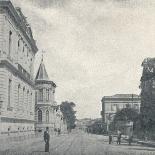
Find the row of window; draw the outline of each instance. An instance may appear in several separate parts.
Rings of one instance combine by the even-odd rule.
[[[18,86],[18,105],[19,105],[21,100],[20,99],[20,94],[22,94],[22,99],[23,105],[24,103],[27,107],[29,105],[29,101],[31,104],[33,101],[32,102],[33,99],[32,94],[33,96],[32,92],[30,92],[27,88],[27,91],[25,87],[21,88],[20,83]],[[29,108],[31,108],[30,106]]]
[[[46,92],[46,96],[44,97],[46,97],[46,101],[49,101],[50,99],[50,90],[48,89],[39,89],[38,96],[38,101],[43,101],[44,95],[44,90]]]
[[[18,127],[18,130],[32,130],[34,128],[32,127]],[[11,127],[10,128],[9,126],[8,131],[11,131]]]
[[[29,92],[31,91],[27,89],[27,91],[25,87],[22,88],[20,84],[18,86],[18,93],[17,91],[18,95],[18,106],[20,103],[21,102],[24,104],[28,105],[30,101],[32,104],[33,100],[32,102],[33,96],[32,98],[33,93],[31,92]],[[8,107],[11,107],[11,101],[12,87],[12,81],[13,80],[9,79],[8,90]],[[22,99],[20,99],[20,95],[22,94]]]
[[[38,122],[41,123],[42,123],[42,110],[39,109],[37,113],[38,113]],[[49,123],[49,112],[50,111],[46,110],[46,123]],[[64,117],[60,116],[61,120],[63,120],[63,118]]]
[[[19,39],[18,42],[18,49],[22,49],[22,52],[26,52],[25,51],[27,52],[27,56],[28,58],[29,54],[31,51],[27,44],[25,44],[25,42],[21,39]],[[12,31],[9,31],[9,55],[10,55],[12,47],[12,33],[13,35]],[[30,60],[32,61],[32,57]]]
[[[131,108],[138,109],[139,107],[139,105],[137,104],[132,104],[134,105],[128,104],[121,105],[117,104],[112,104],[111,107],[111,111],[115,111],[119,110],[123,108]]]
[[[32,51],[30,49],[27,45],[27,43],[26,45],[22,39],[19,39],[18,42],[18,51],[22,51],[23,53],[26,52],[26,53],[25,55],[23,60],[23,56],[21,57],[22,61],[23,64],[24,62],[24,60],[25,62],[25,65],[26,63],[29,67],[29,70],[31,70],[32,61],[33,61],[32,57],[29,58],[30,60],[30,62],[28,62],[26,61],[25,60],[26,60],[25,57],[27,54],[27,57],[29,57],[29,53]],[[11,53],[13,49],[13,42],[12,33],[13,35],[12,31],[9,31],[9,38],[8,53],[9,58],[10,57]],[[29,78],[29,74],[25,74],[28,76]],[[24,46],[21,45],[22,43],[23,45]]]

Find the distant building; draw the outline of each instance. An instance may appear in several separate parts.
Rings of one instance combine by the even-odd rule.
[[[80,119],[76,121],[76,128],[82,130],[86,132],[98,134],[102,132],[103,130],[102,119],[100,118],[93,119],[89,118],[83,118],[85,119]]]
[[[58,130],[56,129],[61,129],[61,131],[64,131],[66,128],[66,123],[63,117],[63,115],[61,111],[60,110],[60,106],[57,105],[55,101],[55,91],[56,85],[53,81],[49,80],[49,78],[44,65],[43,60],[42,61],[39,67],[35,80],[36,99],[35,110],[35,116],[36,120],[35,127],[37,131],[45,131],[45,128],[48,127],[51,132]]]
[[[23,133],[27,134],[34,131],[34,116],[35,94],[33,76],[33,68],[35,55],[38,50],[34,39],[32,33],[31,28],[25,17],[19,8],[15,8],[10,1],[6,0],[1,0],[0,3],[0,131],[1,135],[19,134],[25,132]]]
[[[86,131],[87,127],[88,126],[92,124],[93,121],[94,123],[94,120],[90,118],[83,118],[85,119],[80,119],[76,121],[76,128]]]
[[[130,107],[136,109],[139,113],[140,109],[140,105],[141,103],[140,96],[133,94],[115,94],[117,95],[109,96],[104,96],[101,101],[102,101],[102,112],[101,110],[102,119],[103,123],[107,123],[106,124],[112,121],[117,111],[127,107]]]

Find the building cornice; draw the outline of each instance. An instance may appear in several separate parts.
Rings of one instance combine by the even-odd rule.
[[[36,108],[45,107],[57,108],[57,106],[49,104],[45,104],[47,103],[43,104],[36,104],[35,106]]]
[[[33,87],[35,86],[34,82],[23,75],[23,73],[22,73],[17,69],[10,63],[6,60],[1,60],[0,63],[0,67],[7,67],[5,68],[9,69],[9,71],[13,73],[15,75],[19,77],[24,81]]]
[[[9,1],[0,1],[0,8],[4,8],[4,9],[8,10],[11,15],[12,20],[14,21],[16,25],[21,31],[23,35],[28,42],[31,46],[32,50],[34,53],[35,54],[38,50],[38,48],[37,47],[34,39],[29,37],[26,33],[24,29],[22,24],[21,24],[22,22],[16,10],[13,6],[11,2]]]
[[[132,102],[136,101],[140,101],[141,100],[140,96],[139,98],[104,98],[103,97],[102,102],[111,101],[132,101],[130,102],[134,101]]]
[[[37,85],[38,84],[50,84],[54,87],[56,88],[56,84],[52,81],[42,80],[35,80],[35,84]]]

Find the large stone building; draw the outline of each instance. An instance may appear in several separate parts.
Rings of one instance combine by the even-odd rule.
[[[117,111],[127,107],[130,107],[136,109],[139,113],[140,111],[140,105],[141,103],[140,96],[133,94],[115,94],[117,95],[109,96],[104,96],[101,101],[102,103],[102,112],[101,110],[102,119],[103,123],[109,124],[113,119]]]
[[[57,105],[55,101],[55,97],[54,97],[56,85],[53,81],[49,80],[49,78],[43,62],[43,59],[39,67],[35,80],[36,98],[35,110],[36,116],[36,124],[35,126],[37,131],[44,131],[46,127],[49,127],[49,129],[52,133],[56,128],[56,130],[59,129],[62,131],[66,130],[65,129],[65,126],[66,124],[62,114],[60,110],[60,106]]]
[[[32,33],[31,28],[22,12],[21,12],[20,8],[15,8],[10,1],[6,0],[0,0],[0,133],[3,135],[7,135],[13,133],[21,134],[22,132],[27,133],[34,131],[34,114],[35,94],[33,76],[33,67],[35,55],[38,50],[34,39]]]
[[[56,86],[55,83],[49,80],[43,61],[40,65],[35,80],[33,77],[34,73],[33,70],[35,55],[38,50],[35,41],[33,37],[31,28],[22,12],[20,8],[15,8],[9,0],[0,0],[0,136],[17,135],[26,135],[34,133],[35,129],[40,130],[44,130],[47,125],[52,131],[59,128],[63,131],[67,129],[66,124],[59,106],[55,103],[54,95]]]

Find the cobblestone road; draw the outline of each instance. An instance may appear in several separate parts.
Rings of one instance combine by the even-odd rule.
[[[53,155],[137,155],[155,155],[155,148],[145,147],[135,144],[131,145],[133,146],[128,146],[127,143],[122,143],[122,145],[118,145],[114,142],[113,144],[109,145],[108,142],[107,137],[96,135],[87,134],[80,131],[74,131],[73,133],[61,135],[59,136],[51,136],[50,145],[50,154]],[[44,143],[43,139],[39,138],[37,139],[33,139],[33,141],[28,140],[26,141],[15,143],[11,143],[4,145],[1,144],[0,147],[1,151],[7,150],[9,149],[8,153],[9,152],[17,152],[21,155],[25,152],[30,154],[37,155],[43,154],[44,148]]]

